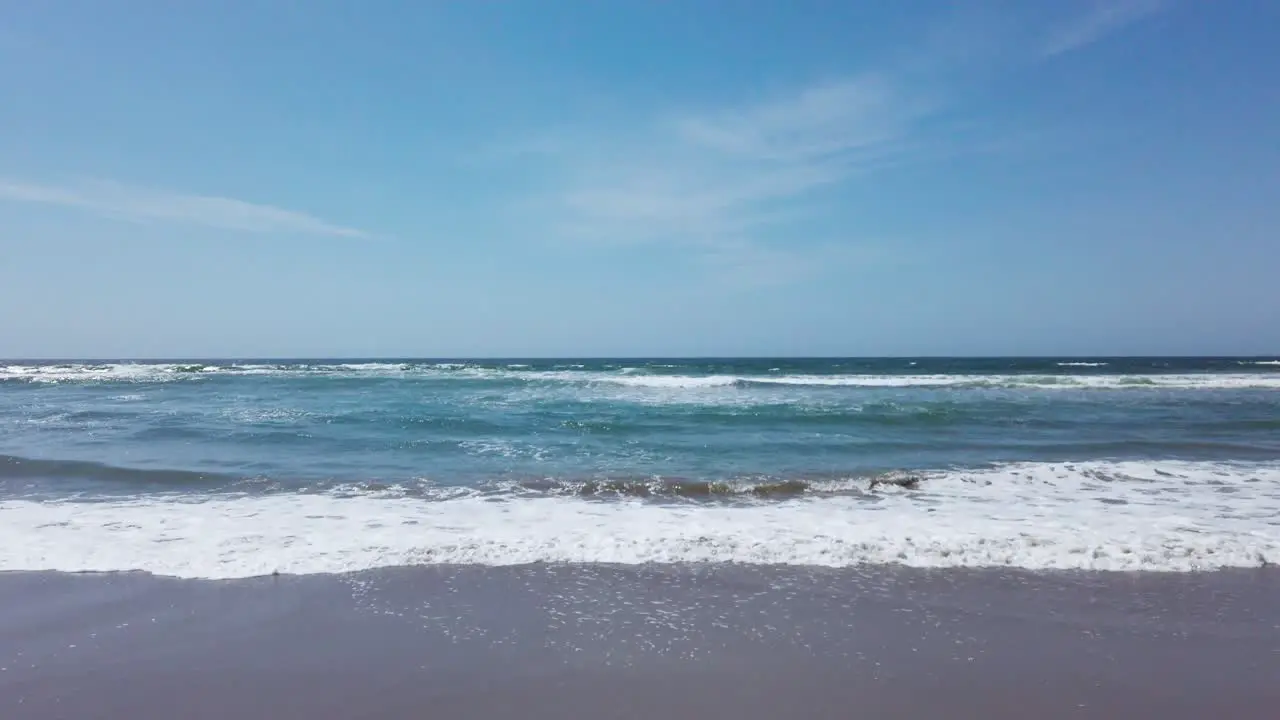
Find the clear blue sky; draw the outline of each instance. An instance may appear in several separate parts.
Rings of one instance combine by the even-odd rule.
[[[388,2],[0,0],[0,357],[1099,354],[1264,354],[1280,349],[1280,2],[1139,0],[1060,2]]]

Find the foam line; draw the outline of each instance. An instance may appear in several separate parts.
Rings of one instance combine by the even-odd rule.
[[[891,563],[922,567],[1016,567],[1034,569],[1187,571],[1280,564],[1280,466],[1168,462],[1140,463],[1021,464],[976,471],[930,473],[917,490],[885,486],[867,494],[724,503],[630,499],[608,500],[543,495],[461,496],[444,499],[399,496],[393,492],[190,496],[161,494],[95,501],[0,501],[0,570],[141,571],[184,577],[231,578],[273,573],[335,573],[387,566],[430,564],[508,565],[537,562],[624,563],[724,562],[832,566]]]

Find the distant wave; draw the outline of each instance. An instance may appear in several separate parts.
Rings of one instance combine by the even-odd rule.
[[[583,380],[608,383],[632,387],[681,389],[727,387],[740,384],[744,378],[726,375],[691,376],[675,375],[638,375],[630,374],[623,376],[597,375],[581,378]],[[571,381],[574,378],[562,378]]]
[[[336,487],[320,493],[212,494],[145,494],[127,498],[48,502],[26,499],[0,501],[0,570],[141,571],[181,577],[231,578],[283,573],[337,573],[378,567],[431,564],[509,565],[536,562],[623,563],[725,562],[843,567],[867,564],[896,564],[924,567],[1016,567],[1038,569],[1187,571],[1280,564],[1280,470],[1279,466],[1170,462],[1035,463],[925,473],[916,489],[863,484],[863,493],[816,495],[787,489],[781,498],[745,498],[739,503],[692,502],[679,498],[656,502],[627,496],[603,502],[596,496],[607,488],[568,494],[514,487],[499,495],[464,493],[428,499],[407,496],[390,487]]]
[[[755,375],[731,374],[664,374],[637,367],[625,367],[610,371],[575,369],[536,370],[517,363],[499,367],[464,363],[370,363],[302,364],[217,364],[127,363],[44,365],[27,364],[0,366],[0,382],[59,383],[157,383],[191,381],[222,377],[396,378],[410,380],[498,381],[528,383],[608,384],[627,387],[674,390],[762,386],[901,388],[1125,389],[1280,389],[1280,374],[1224,372],[1128,374],[1018,373],[966,374],[777,374]],[[1062,366],[1100,366],[1106,363],[1057,363]],[[1280,365],[1280,361],[1251,361],[1256,365]]]
[[[269,376],[292,377],[321,376],[350,377],[406,377],[417,374],[445,374],[455,377],[495,377],[504,371],[495,368],[451,362],[423,364],[370,362],[364,363],[267,364],[260,363],[242,364],[125,363],[38,365],[16,365],[0,366],[0,380],[24,380],[34,382],[166,382],[201,379],[220,376]]]
[[[1261,361],[1244,361],[1237,363],[1241,365],[1266,366],[1280,366],[1280,360],[1265,360]]]
[[[1059,362],[1055,364],[1060,367],[1101,367],[1106,366],[1110,363],[1102,362]]]
[[[1280,389],[1280,377],[1248,374],[1202,373],[1198,374],[1134,375],[1035,375],[1030,374],[956,375],[804,375],[782,376],[682,376],[672,375],[596,376],[590,381],[657,389],[691,389],[725,387],[784,386],[894,388],[928,387],[949,388],[1089,389],[1132,389],[1153,388],[1176,389],[1239,389],[1243,388]]]

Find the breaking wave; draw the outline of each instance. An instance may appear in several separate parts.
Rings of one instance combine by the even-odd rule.
[[[488,365],[461,363],[390,363],[373,362],[324,364],[191,364],[169,363],[50,364],[13,364],[0,367],[0,382],[52,383],[159,383],[208,380],[219,377],[243,377],[382,378],[412,380],[496,381],[532,384],[609,385],[648,390],[712,390],[720,388],[783,387],[846,388],[938,388],[1083,389],[1280,389],[1280,374],[1261,372],[1203,372],[1135,374],[1057,373],[813,374],[664,374],[637,367],[625,367],[607,371],[583,369],[580,365],[568,365],[564,369],[536,370],[525,364]],[[1060,362],[1059,367],[1101,367],[1108,364],[1100,362]],[[1250,361],[1257,366],[1280,365],[1280,361]],[[673,366],[654,366],[664,370]]]
[[[623,563],[721,562],[845,567],[866,564],[898,564],[922,567],[1017,567],[1035,569],[1190,571],[1280,564],[1280,465],[1172,462],[1023,463],[970,470],[938,470],[895,484],[852,477],[848,492],[814,492],[823,485],[803,480],[737,485],[738,503],[701,502],[687,496],[731,491],[716,484],[642,486],[631,481],[511,487],[500,493],[455,488],[426,499],[394,487],[344,486],[316,492],[179,494],[151,493],[115,498],[0,501],[0,570],[141,571],[184,577],[231,578],[273,573],[338,573],[379,567],[428,564]]]

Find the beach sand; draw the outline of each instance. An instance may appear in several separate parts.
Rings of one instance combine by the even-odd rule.
[[[839,570],[722,565],[682,566],[539,565],[514,567],[444,566],[373,570],[345,576],[286,576],[230,581],[180,580],[133,574],[12,573],[0,575],[0,718],[308,718],[668,718],[1117,718],[1276,718],[1280,707],[1280,573],[1273,568],[1196,574],[1046,573],[877,567]]]

